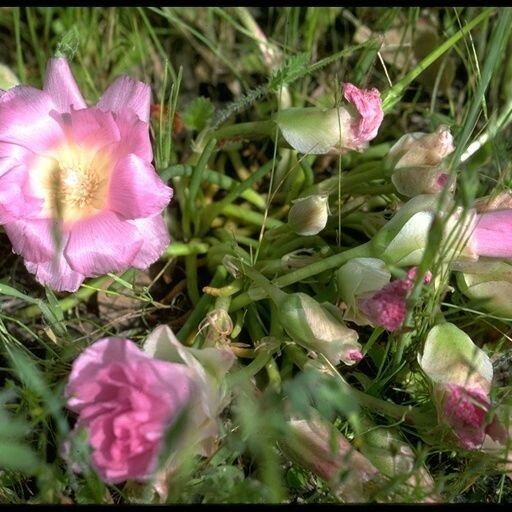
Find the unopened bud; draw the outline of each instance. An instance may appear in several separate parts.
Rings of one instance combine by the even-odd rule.
[[[449,428],[456,442],[463,448],[472,449],[479,448],[487,434],[494,436],[502,436],[502,426],[496,421],[489,422],[486,417],[490,407],[489,393],[491,389],[493,374],[492,364],[486,353],[476,346],[468,335],[451,323],[443,323],[432,328],[428,334],[419,363],[422,369],[433,383],[433,398],[438,414],[439,424]]]
[[[449,239],[449,245],[445,249],[447,258],[476,260],[478,257],[471,242],[470,235],[474,229],[475,211],[464,212],[463,208],[457,208],[454,213],[448,215],[451,206],[450,201],[440,207],[438,203],[438,197],[431,195],[419,195],[411,199],[401,207],[395,215],[376,235],[372,241],[374,253],[388,263],[403,266],[419,265],[423,257],[428,241],[429,233],[436,218],[442,223],[441,244]]]
[[[19,84],[19,80],[11,69],[4,64],[0,64],[0,90],[6,90],[11,88]]]
[[[372,463],[352,446],[344,436],[331,425],[330,425],[316,417],[311,420],[292,419],[288,423],[287,435],[283,436],[280,445],[283,450],[289,457],[327,482],[335,494],[347,502],[359,502],[368,501],[371,484],[384,486],[386,482]]]
[[[284,138],[295,150],[305,154],[342,154],[350,150],[360,151],[366,148],[369,141],[376,136],[383,118],[382,104],[379,91],[375,89],[367,90],[359,89],[351,84],[344,84],[344,98],[348,103],[337,108],[327,109],[311,108],[293,108],[281,110],[274,118]]]
[[[328,195],[313,195],[304,198],[300,198],[294,201],[288,215],[288,225],[296,234],[306,236],[315,235],[324,229],[327,223],[329,212],[328,199]]]
[[[400,138],[396,144],[391,148],[386,159],[388,166],[393,168],[391,179],[397,190],[400,194],[410,197],[422,194],[436,194],[449,185],[451,192],[454,187],[454,183],[449,184],[450,178],[448,171],[442,164],[445,157],[454,151],[453,138],[447,126],[441,125],[433,134],[418,132],[407,134]]]
[[[467,266],[466,271],[457,273],[457,283],[460,290],[466,297],[478,301],[481,308],[492,313],[512,317],[512,263],[506,261],[484,260],[472,266]]]
[[[352,365],[362,359],[361,346],[357,341],[358,335],[356,331],[348,327],[330,311],[308,295],[303,293],[288,294],[278,304],[280,322],[292,339],[309,350],[323,354],[333,365],[337,365],[341,361],[348,365]]]

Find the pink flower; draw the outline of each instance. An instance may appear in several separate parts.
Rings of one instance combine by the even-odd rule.
[[[501,258],[512,258],[512,209],[500,209],[502,210],[488,211],[477,215],[476,226],[471,237],[470,244],[475,252],[480,256],[496,257]]]
[[[368,141],[376,137],[379,128],[384,116],[380,94],[377,88],[369,89],[358,89],[355,85],[348,83],[343,83],[344,93],[344,98],[356,108],[358,114],[351,124],[353,143],[356,148],[364,147]]]
[[[103,480],[108,483],[117,483],[128,479],[143,480],[148,479],[156,469],[159,455],[166,431],[183,409],[191,394],[193,382],[188,368],[184,365],[153,359],[146,355],[130,340],[110,337],[99,340],[85,350],[74,362],[65,393],[68,407],[79,415],[76,428],[84,427],[88,433],[88,441],[92,449],[92,463]]]
[[[488,397],[484,390],[476,387],[471,388],[453,384],[447,384],[445,390],[445,396],[443,404],[443,414],[445,421],[452,429],[461,447],[472,450],[480,447],[485,439],[486,434],[490,434],[492,438],[496,437],[495,431],[499,432],[497,437],[501,438],[501,430],[498,422],[494,421],[489,425],[486,421],[486,415],[490,408],[490,402]]]
[[[150,86],[125,76],[118,77],[105,92],[95,107],[87,107],[65,59],[52,57],[49,62],[42,91],[29,86],[17,86],[0,95],[0,219],[16,253],[22,255],[28,270],[36,275],[36,280],[57,290],[76,291],[85,278],[125,270],[131,266],[144,269],[157,259],[169,243],[169,236],[161,214],[172,196],[172,190],[162,182],[151,163],[153,156],[149,135]],[[56,232],[60,237],[60,248],[56,243]]]
[[[359,308],[370,320],[373,324],[381,326],[390,331],[394,331],[401,327],[407,312],[406,299],[413,286],[417,271],[417,267],[413,267],[409,270],[406,278],[393,281],[385,285],[381,290],[369,297],[359,300]],[[427,272],[424,278],[424,283],[427,284],[431,281],[431,273]]]

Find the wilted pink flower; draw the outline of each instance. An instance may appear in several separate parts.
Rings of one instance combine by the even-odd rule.
[[[88,433],[88,441],[92,449],[92,462],[101,478],[108,483],[117,483],[128,479],[145,480],[155,471],[166,431],[182,410],[191,393],[193,384],[189,370],[185,365],[153,359],[145,354],[130,340],[110,337],[99,340],[85,350],[74,362],[65,393],[68,407],[79,415],[76,428],[84,427]]]
[[[131,266],[144,269],[159,257],[169,242],[169,236],[161,214],[172,196],[172,190],[162,182],[151,163],[153,156],[149,135],[150,86],[125,76],[118,77],[105,92],[95,107],[87,107],[65,58],[52,58],[49,62],[42,91],[29,86],[17,86],[0,95],[0,219],[16,253],[23,256],[27,268],[40,282],[58,290],[75,291],[85,278],[125,270]],[[61,236],[60,248],[56,247],[56,227]]]
[[[407,313],[406,298],[413,286],[417,271],[417,267],[413,267],[409,270],[406,278],[393,281],[385,285],[381,290],[369,297],[359,300],[359,307],[364,314],[375,324],[381,326],[390,331],[393,331],[401,327]],[[429,271],[424,278],[424,283],[427,284],[431,281],[431,274]]]
[[[475,449],[481,446],[486,435],[493,432],[492,423],[489,426],[486,421],[486,415],[490,408],[490,402],[488,396],[482,389],[465,387],[454,384],[447,384],[443,406],[443,411],[446,423],[450,426],[461,446],[467,449]]]
[[[344,93],[344,98],[355,107],[359,115],[352,121],[351,125],[354,147],[364,146],[370,140],[376,137],[379,128],[384,116],[380,94],[377,88],[369,89],[358,89],[355,85],[348,83],[343,83]]]
[[[480,256],[496,257],[501,258],[512,258],[512,209],[501,209],[493,211],[487,211],[476,216],[476,226],[471,237],[470,244],[475,252]]]

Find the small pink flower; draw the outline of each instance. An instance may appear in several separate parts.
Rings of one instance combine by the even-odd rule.
[[[374,324],[381,326],[390,331],[395,331],[401,326],[405,318],[407,310],[406,303],[406,298],[410,288],[409,280],[396,280],[387,284],[379,291],[370,297],[359,301],[359,306],[361,310],[369,319]]]
[[[476,226],[471,237],[470,243],[474,251],[480,256],[484,256],[502,258],[512,258],[512,209],[500,209],[502,210],[488,211],[477,215]]]
[[[446,384],[445,397],[443,407],[443,412],[446,423],[451,427],[461,446],[467,449],[475,449],[481,446],[484,440],[486,433],[486,426],[485,418],[490,406],[490,402],[485,392],[478,388],[467,388],[454,384]]]
[[[355,85],[348,83],[343,83],[344,93],[344,98],[353,105],[359,114],[353,122],[351,128],[352,130],[353,142],[356,147],[364,147],[368,141],[376,137],[384,116],[380,94],[377,88],[369,89],[358,89]]]
[[[117,483],[128,479],[145,480],[155,471],[166,431],[182,410],[189,398],[193,387],[189,369],[184,365],[153,359],[145,354],[130,340],[110,337],[99,340],[85,350],[74,362],[65,393],[68,407],[79,415],[76,428],[84,427],[88,433],[88,441],[92,449],[92,462],[101,478],[108,483]]]
[[[150,86],[123,75],[116,79],[94,107],[87,107],[65,58],[52,58],[49,62],[42,91],[29,86],[17,86],[0,95],[0,219],[16,253],[23,256],[27,269],[36,275],[37,280],[57,290],[76,291],[85,278],[125,270],[131,266],[144,270],[159,257],[169,242],[169,236],[161,214],[172,196],[172,190],[162,182],[151,163],[153,156],[149,135]],[[58,251],[55,242],[55,228],[59,228],[61,243]]]
[[[417,267],[412,267],[408,272],[406,278],[393,281],[387,284],[380,290],[369,297],[365,298],[359,300],[359,308],[369,319],[373,324],[381,326],[390,331],[394,331],[401,327],[405,318],[407,312],[406,299],[414,284],[417,272]],[[427,284],[430,282],[432,275],[430,271],[425,274],[424,283]]]

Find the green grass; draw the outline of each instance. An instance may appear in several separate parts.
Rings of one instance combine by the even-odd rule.
[[[512,9],[508,8],[237,8],[113,8],[0,8],[1,61],[24,83],[40,88],[49,56],[66,55],[88,104],[93,105],[116,76],[123,73],[151,84],[153,109],[151,129],[157,172],[174,188],[174,198],[165,215],[173,243],[148,272],[133,271],[90,279],[74,294],[57,294],[37,284],[11,249],[7,236],[0,230],[0,503],[160,503],[150,483],[106,486],[91,469],[75,475],[62,456],[61,447],[76,418],[65,408],[63,391],[73,360],[96,339],[115,334],[141,343],[156,325],[168,323],[183,344],[200,348],[213,339],[231,346],[239,361],[227,380],[233,399],[223,413],[217,449],[210,456],[184,455],[169,487],[168,503],[304,503],[352,501],[349,464],[337,483],[328,483],[285,448],[289,418],[318,414],[364,454],[371,431],[388,431],[412,453],[411,467],[380,473],[360,489],[360,501],[509,502],[512,486],[503,468],[490,455],[462,450],[430,432],[436,424],[427,378],[418,370],[417,359],[428,331],[444,315],[491,355],[509,348],[510,318],[492,314],[462,295],[437,243],[443,223],[430,230],[429,246],[419,272],[431,270],[444,286],[415,288],[404,330],[393,334],[371,326],[357,327],[366,358],[359,366],[334,368],[322,356],[314,358],[284,332],[279,311],[248,275],[262,274],[287,293],[301,292],[331,306],[337,302],[334,272],[351,257],[365,254],[366,244],[403,201],[384,172],[383,156],[405,132],[432,131],[440,124],[449,124],[457,146],[449,161],[450,172],[457,177],[456,205],[468,210],[476,198],[510,188],[511,52]],[[284,143],[272,119],[278,109],[307,106],[332,107],[341,102],[340,81],[381,90],[386,118],[367,152],[328,157],[296,154]],[[284,226],[292,200],[322,189],[330,192],[331,215],[327,228],[314,237],[297,237]],[[412,48],[402,37],[396,46],[394,60],[378,49],[382,34],[395,27],[417,34],[421,16],[430,20],[436,36]],[[206,320],[208,313],[220,310],[231,317],[233,332],[221,335],[216,324]],[[431,476],[432,486],[419,489],[403,484],[420,469]],[[353,34],[361,24],[373,32],[368,41],[356,41]],[[287,268],[282,259],[295,251],[305,251],[295,260],[297,267]],[[496,400],[507,401],[509,386],[495,390]],[[398,52],[409,54],[404,65],[398,65]],[[385,456],[393,457],[393,444]]]

